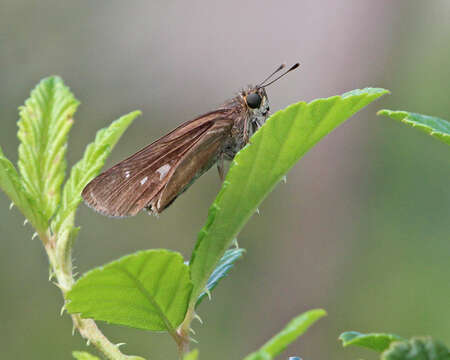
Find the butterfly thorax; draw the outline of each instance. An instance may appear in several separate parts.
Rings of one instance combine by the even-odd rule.
[[[269,103],[265,89],[252,86],[250,86],[246,89],[240,91],[238,95],[225,103],[221,108],[230,110],[230,115],[234,120],[233,126],[231,130],[230,136],[221,148],[226,160],[232,160],[237,153],[247,144],[250,138],[256,130],[264,124],[269,114]],[[247,99],[250,94],[256,94],[261,98],[259,105],[253,108],[247,103]]]

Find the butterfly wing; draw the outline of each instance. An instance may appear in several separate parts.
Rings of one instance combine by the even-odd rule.
[[[184,192],[195,180],[210,168],[213,164],[217,162],[219,153],[222,146],[231,132],[233,122],[227,119],[217,120],[185,154],[178,164],[175,170],[168,180],[167,183],[149,205],[159,213],[171,204],[175,200],[177,196]]]
[[[181,164],[186,164],[187,155],[198,149],[199,144],[206,139],[217,148],[218,139],[220,136],[224,137],[224,131],[231,131],[232,122],[223,110],[219,110],[204,115],[198,118],[183,124],[171,132],[94,178],[83,190],[82,197],[88,206],[105,215],[119,217],[136,215],[140,210],[152,203],[152,211],[158,213],[158,206],[154,206],[154,199],[166,186]],[[207,135],[217,122],[229,124],[220,134],[215,131]],[[215,141],[210,140],[215,133]]]

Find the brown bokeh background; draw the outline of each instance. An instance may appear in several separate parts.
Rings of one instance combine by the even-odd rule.
[[[244,86],[261,80],[281,62],[302,62],[302,68],[268,89],[273,111],[296,101],[332,96],[356,88],[375,86],[389,88],[393,94],[369,106],[318,144],[288,175],[287,184],[278,186],[261,207],[261,216],[254,216],[239,236],[241,246],[247,249],[246,256],[214,291],[212,302],[204,302],[199,310],[205,324],[195,324],[201,359],[239,359],[256,348],[294,316],[311,308],[324,307],[329,313],[280,358],[297,355],[307,359],[346,359],[360,357],[375,359],[375,355],[362,349],[342,349],[336,338],[345,330],[393,332],[404,336],[431,335],[450,345],[450,155],[448,147],[431,137],[386,118],[374,116],[380,108],[403,109],[450,119],[450,4],[449,0],[310,1],[132,1],[44,1],[3,0],[0,9],[0,143],[9,158],[17,160],[16,111],[40,78],[58,73],[81,102],[70,138],[68,160],[72,166],[96,131],[126,112],[141,108],[143,112],[119,143],[107,163],[111,165],[175,127],[179,123],[214,108]],[[8,211],[9,202],[3,192],[0,196],[1,259],[0,264],[0,350],[2,359],[71,359],[70,351],[86,349],[79,335],[72,336],[69,316],[59,316],[62,300],[58,289],[48,281],[48,263],[39,240],[30,241],[33,232],[16,209]],[[83,227],[73,251],[79,273],[140,249],[168,247],[189,257],[199,229],[205,222],[208,207],[221,187],[215,169],[204,176],[158,219],[144,215],[120,220],[103,217],[81,205],[76,223]],[[155,360],[176,358],[175,348],[168,336],[102,324],[104,331],[114,342],[126,342],[123,351]]]

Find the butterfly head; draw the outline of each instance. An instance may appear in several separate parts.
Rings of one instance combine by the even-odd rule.
[[[268,99],[265,88],[256,86],[258,87],[251,87],[247,90],[243,92],[242,96],[245,100],[245,103],[248,110],[254,117],[266,117],[268,114],[270,109]]]
[[[273,83],[294,69],[298,68],[299,64],[300,63],[296,63],[287,70],[273,79],[273,76],[281,71],[287,65],[283,64],[281,65],[263,81],[259,85],[250,87],[246,90],[241,93],[242,98],[245,100],[245,104],[253,119],[260,125],[264,122],[268,115],[270,109],[267,94],[265,88]]]

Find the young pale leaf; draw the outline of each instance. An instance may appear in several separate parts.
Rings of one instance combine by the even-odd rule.
[[[66,306],[69,313],[80,313],[83,318],[89,318],[146,330],[174,332],[176,327],[181,323],[185,315],[192,287],[189,277],[189,267],[183,263],[182,255],[166,250],[147,250],[123,257],[104,266],[88,272],[77,281],[67,296],[68,302]]]
[[[305,332],[313,324],[327,313],[321,309],[316,309],[304,313],[293,319],[287,324],[285,328],[271,339],[257,351],[247,356],[244,360],[272,359],[277,356],[286,349],[286,347],[294,341]]]
[[[221,190],[210,209],[206,224],[200,232],[192,257],[190,265],[194,288],[191,300],[191,307],[193,307],[199,295],[203,292],[210,275],[232,241],[262,201],[300,158],[322,138],[355,113],[389,91],[382,89],[369,88],[361,90],[356,90],[342,95],[324,99],[318,99],[309,103],[301,102],[274,113],[251,139],[251,143],[238,153],[231,165]]]
[[[30,199],[24,189],[19,176],[14,165],[6,158],[0,146],[0,187],[9,197],[14,205],[18,207],[23,214],[32,224],[38,231],[45,231],[46,227],[44,217],[35,204],[32,199]]]
[[[433,136],[449,145],[450,145],[450,122],[436,117],[415,113],[403,111],[394,111],[385,109],[380,111],[376,114],[387,116],[421,130]]]
[[[73,351],[72,353],[73,357],[77,360],[99,360],[101,359],[97,357],[88,353],[89,352]]]
[[[198,355],[199,353],[198,349],[194,349],[183,357],[183,360],[196,360],[198,359]]]
[[[381,360],[450,360],[450,352],[448,348],[441,343],[430,338],[413,338],[408,341],[394,342],[390,345],[389,349],[383,352],[381,356]]]
[[[52,223],[52,229],[54,233],[59,233],[62,226],[70,231],[73,225],[76,210],[82,199],[81,192],[88,182],[92,179],[99,173],[111,151],[127,128],[131,125],[132,121],[142,112],[135,111],[121,117],[115,121],[108,127],[98,131],[94,142],[88,145],[85,151],[83,158],[75,164],[72,168],[70,176],[64,186],[60,206]]]
[[[352,331],[348,331],[350,332],[345,332],[340,335],[339,338],[341,340],[344,347],[351,345],[355,345],[368,348],[380,352],[382,352],[386,350],[392,342],[397,341],[401,341],[406,340],[394,334],[380,333],[375,333],[363,334],[358,332]]]
[[[208,296],[208,292],[210,292],[215,288],[219,281],[227,275],[229,271],[233,266],[236,261],[245,253],[245,249],[239,248],[231,249],[226,251],[224,255],[219,262],[218,266],[215,268],[207,282],[206,287],[207,291],[202,292],[199,297],[195,305],[198,306],[205,296]]]
[[[64,178],[65,166],[65,156],[68,133],[73,123],[73,116],[79,104],[69,89],[64,84],[61,78],[54,76],[42,80],[31,93],[30,98],[25,101],[25,105],[20,108],[20,115],[18,136],[20,140],[18,166],[21,174],[23,186],[29,197],[35,201],[37,207],[43,213],[46,223],[55,212],[60,198],[60,188]]]

